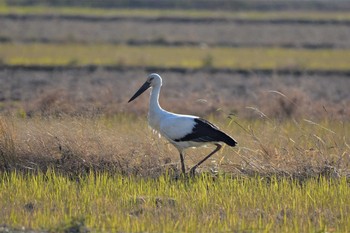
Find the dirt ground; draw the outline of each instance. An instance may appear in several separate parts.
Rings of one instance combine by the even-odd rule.
[[[348,90],[350,83],[350,77],[335,76],[303,75],[298,77],[291,75],[274,75],[270,76],[257,74],[245,75],[221,72],[211,73],[204,71],[182,73],[174,72],[161,72],[163,79],[163,86],[160,103],[166,108],[173,111],[204,115],[218,113],[218,109],[224,114],[234,113],[240,116],[259,116],[258,112],[249,107],[256,108],[270,116],[316,116],[320,114],[335,117],[344,117],[350,115],[349,110],[346,106],[350,103],[350,94]],[[93,71],[85,69],[67,69],[54,71],[0,70],[0,98],[3,112],[8,112],[14,109],[24,109],[29,115],[35,112],[48,113],[52,111],[73,114],[77,114],[85,112],[113,114],[121,112],[131,112],[142,113],[147,112],[148,94],[131,104],[127,104],[128,100],[145,80],[148,73],[143,70],[128,70],[122,71],[99,69]]]
[[[350,25],[316,24],[294,24],[286,23],[282,24],[258,23],[243,24],[231,22],[205,22],[201,23],[195,22],[172,22],[164,21],[146,22],[129,20],[113,21],[97,21],[54,19],[45,20],[37,19],[14,19],[2,18],[0,21],[0,36],[3,40],[20,41],[37,41],[74,42],[123,43],[132,41],[177,43],[182,42],[215,45],[252,46],[287,46],[296,47],[315,46],[341,48],[350,48]]]

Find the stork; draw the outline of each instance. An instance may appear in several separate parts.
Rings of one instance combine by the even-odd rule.
[[[207,144],[213,144],[217,147],[199,162],[191,168],[190,173],[193,176],[197,167],[221,149],[222,145],[220,143],[224,143],[232,147],[236,145],[237,141],[225,133],[220,131],[218,127],[208,121],[196,116],[177,114],[163,110],[159,104],[159,96],[162,83],[162,78],[157,73],[153,73],[148,76],[146,81],[130,99],[128,103],[134,100],[149,88],[152,88],[150,98],[148,120],[149,125],[172,144],[176,147],[180,154],[181,168],[183,174],[186,174],[184,159],[184,150],[191,147],[198,147]]]

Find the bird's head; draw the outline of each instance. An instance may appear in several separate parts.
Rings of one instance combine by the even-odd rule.
[[[139,96],[149,88],[151,87],[160,86],[162,85],[162,80],[160,76],[161,75],[155,74],[157,73],[153,73],[148,76],[146,81],[139,89],[130,99],[128,102],[130,102],[137,98]]]

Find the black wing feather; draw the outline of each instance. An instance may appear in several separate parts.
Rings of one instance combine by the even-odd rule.
[[[206,120],[201,118],[198,118],[194,119],[195,122],[196,123],[191,133],[186,135],[183,137],[179,139],[175,139],[176,142],[184,141],[205,142],[223,142],[231,146],[235,146],[237,143],[233,138],[221,131],[220,131],[218,127]]]

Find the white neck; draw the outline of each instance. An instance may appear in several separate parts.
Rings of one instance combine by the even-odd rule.
[[[157,85],[152,87],[149,106],[149,125],[154,129],[158,131],[159,131],[159,128],[160,120],[165,112],[160,106],[159,103],[159,97],[161,86],[162,85]]]
[[[152,86],[152,90],[150,95],[150,99],[149,110],[152,111],[157,111],[161,110],[161,108],[159,104],[159,101],[160,87],[161,89],[160,85],[158,85],[153,87]]]

